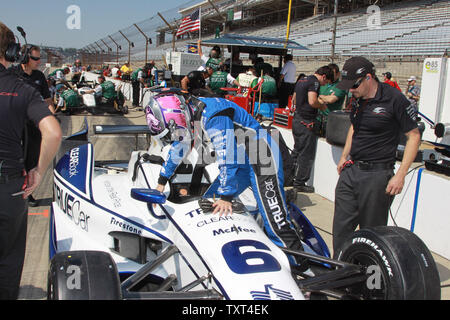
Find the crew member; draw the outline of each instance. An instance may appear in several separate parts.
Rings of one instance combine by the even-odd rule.
[[[10,68],[18,77],[22,79],[28,84],[34,87],[38,90],[42,97],[48,105],[49,110],[53,113],[55,113],[53,99],[50,93],[45,75],[38,69],[40,64],[41,58],[40,48],[33,45],[23,46],[21,51],[22,59],[21,63]],[[39,158],[39,154],[41,143],[41,135],[39,130],[32,121],[27,121],[27,136],[28,140],[27,145],[27,156],[25,160],[25,169],[28,171],[35,167]],[[37,202],[31,194],[28,200],[30,206],[37,206]]]
[[[198,53],[203,63],[197,70],[200,71],[204,70],[208,67],[211,67],[213,71],[219,70],[218,69],[221,62],[220,55],[220,47],[216,46],[215,46],[211,49],[209,57],[205,56],[203,53],[201,46],[201,40],[199,39],[197,43],[198,45]]]
[[[127,61],[120,69],[120,70],[122,74],[122,80],[130,80],[130,79],[131,74],[133,71],[130,66],[130,63]]]
[[[229,86],[231,86],[234,84],[235,78],[231,76],[232,75],[225,71],[225,65],[221,63],[218,70],[214,72],[213,73],[209,79],[209,88],[216,94],[223,97],[225,95],[225,91],[221,90],[221,88]]]
[[[131,75],[131,79],[133,94],[133,100],[132,104],[134,107],[139,106],[140,100],[140,98],[141,88],[147,86],[146,82],[145,82],[147,77],[150,70],[150,66],[151,65],[147,64],[142,68],[138,68],[137,70],[133,71]]]
[[[76,83],[80,81],[83,69],[82,71],[82,67],[81,62],[79,59],[77,59],[74,64],[71,71],[72,73],[72,80],[71,78],[72,83]]]
[[[296,67],[292,60],[293,60],[293,56],[291,54],[287,54],[284,58],[285,65],[283,67],[280,73],[280,76],[278,81],[279,95],[279,107],[282,108],[286,107],[288,104],[289,96],[293,94],[296,84]]]
[[[25,254],[27,227],[27,198],[40,184],[48,166],[58,150],[62,135],[59,123],[54,117],[38,91],[21,80],[13,73],[7,70],[11,63],[17,61],[19,48],[15,43],[15,37],[11,30],[0,22],[0,107],[0,174],[0,201],[1,205],[0,214],[0,299],[17,299]],[[32,168],[24,177],[24,152],[22,139],[27,119],[33,121],[42,133],[42,140],[39,159],[36,167]]]
[[[277,87],[276,80],[272,77],[271,77],[269,73],[271,71],[268,69],[262,69],[263,73],[263,82],[261,86],[261,91],[263,100],[264,99],[268,99],[268,100],[276,98],[277,94]],[[259,82],[261,78],[258,78],[258,82]]]
[[[201,71],[197,71],[199,70],[189,72],[186,76],[182,79],[181,84],[182,89],[191,93],[195,93],[196,92],[200,89],[206,89],[206,79],[207,79],[212,75],[214,71],[211,67],[206,67],[206,69]],[[210,91],[209,87],[208,90]]]
[[[57,104],[57,110],[66,111],[67,111],[68,107],[69,109],[74,108],[79,108],[81,104],[80,98],[77,92],[73,89],[69,87],[63,86],[58,89],[59,94],[59,98]]]
[[[320,87],[319,98],[320,103],[326,104],[327,108],[324,110],[318,110],[318,121],[320,125],[320,135],[325,137],[326,131],[326,127],[329,113],[337,110],[341,110],[346,96],[346,91],[338,89],[337,86],[340,80],[340,71],[338,66],[335,63],[327,65],[332,69],[333,73],[333,81],[326,85]]]
[[[342,74],[342,80],[337,87],[343,90],[349,90],[355,99],[350,114],[351,123],[342,155],[337,166],[337,170],[340,175],[335,191],[335,207],[333,225],[333,241],[334,257],[339,257],[339,253],[345,240],[353,233],[357,226],[361,228],[386,225],[388,220],[388,212],[394,196],[402,191],[405,177],[416,156],[420,142],[420,133],[417,127],[414,109],[402,93],[388,84],[379,82],[375,75],[375,67],[371,62],[362,57],[352,57],[345,62]],[[407,140],[401,165],[394,176],[393,170],[401,132],[405,133]]]
[[[392,77],[392,73],[391,72],[387,72],[382,74],[384,77],[384,83],[386,83],[400,91],[401,91],[401,89],[398,84]]]
[[[72,87],[67,81],[65,76],[70,73],[70,69],[67,67],[65,67],[61,69],[57,69],[50,74],[49,73],[49,77],[52,77],[56,82],[56,89],[58,90],[60,87],[65,86],[70,88]]]
[[[415,109],[417,114],[418,110],[418,102],[420,98],[420,87],[416,84],[417,80],[415,76],[410,76],[407,81],[408,81],[408,85],[405,91],[405,94],[407,98]]]
[[[273,75],[273,68],[271,64],[264,62],[264,59],[261,57],[257,57],[255,61],[254,67],[256,71],[256,73],[259,77],[261,75],[261,71],[263,71],[263,74],[266,74],[272,77]]]
[[[320,85],[325,85],[333,79],[333,75],[331,69],[327,66],[323,66],[316,71],[315,74],[303,78],[298,81],[295,88],[295,111],[292,129],[294,140],[294,148],[292,156],[294,162],[295,170],[293,185],[296,191],[314,193],[314,187],[306,184],[310,177],[314,162],[318,137],[315,131],[317,128],[317,123],[316,119],[318,110],[326,110],[326,105],[319,102],[318,98]]]
[[[82,92],[82,94],[94,94],[97,102],[101,102],[102,98],[107,102],[105,103],[116,101],[119,106],[123,104],[124,99],[120,91],[118,90],[113,82],[109,80],[107,82],[103,75],[98,76],[98,85],[93,89],[87,90]],[[116,111],[120,111],[118,108]]]

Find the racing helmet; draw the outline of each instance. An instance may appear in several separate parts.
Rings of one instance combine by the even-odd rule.
[[[157,136],[161,138],[169,136],[168,137],[170,141],[180,141],[184,139],[192,137],[191,113],[190,108],[186,103],[183,97],[176,94],[171,93],[169,94],[159,94],[152,97],[145,109],[146,118],[148,127],[152,136]]]

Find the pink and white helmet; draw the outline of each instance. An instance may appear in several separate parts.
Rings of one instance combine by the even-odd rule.
[[[185,102],[183,97],[172,93],[168,94],[158,94],[151,98],[145,109],[147,123],[152,136],[160,135],[164,135],[170,132],[172,136],[172,140],[175,140],[174,134],[177,132],[177,136],[191,137],[191,122],[189,108]]]

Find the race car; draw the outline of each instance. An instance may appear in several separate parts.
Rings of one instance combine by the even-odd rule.
[[[200,168],[197,164],[198,154],[193,150],[161,193],[154,188],[169,147],[153,136],[148,150],[133,151],[128,162],[112,161],[96,161],[92,144],[87,141],[87,121],[85,128],[64,141],[62,147],[63,154],[54,167],[54,200],[51,207],[50,238],[50,266],[48,276],[48,299],[216,299],[249,300],[274,299],[285,300],[322,298],[331,297],[337,299],[440,299],[440,280],[434,259],[424,243],[413,233],[399,227],[379,227],[359,230],[346,242],[338,260],[331,259],[329,251],[322,237],[297,206],[290,201],[288,205],[293,224],[301,238],[304,251],[294,251],[275,245],[267,236],[257,213],[258,209],[252,191],[247,189],[233,203],[233,214],[225,216],[212,215],[213,200],[201,197],[220,172],[214,162]],[[146,126],[120,126],[94,125],[95,134],[148,133]],[[308,261],[306,269],[291,265],[287,255],[299,256]]]

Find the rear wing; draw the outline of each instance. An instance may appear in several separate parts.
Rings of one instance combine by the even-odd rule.
[[[98,135],[111,134],[132,134],[136,135],[143,134],[150,134],[150,131],[147,125],[93,125],[94,130],[94,134]]]
[[[138,136],[142,134],[150,135],[150,131],[147,125],[93,125],[94,130],[94,134],[99,135],[106,135],[110,134],[123,135],[135,135],[135,151],[139,150],[138,149]]]

